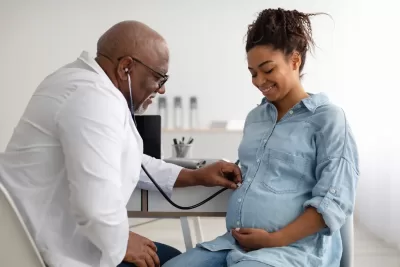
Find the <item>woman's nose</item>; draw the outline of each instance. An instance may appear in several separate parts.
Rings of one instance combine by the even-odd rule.
[[[254,82],[256,86],[256,87],[260,88],[262,85],[266,83],[266,78],[261,75],[257,75],[256,80],[255,78]]]

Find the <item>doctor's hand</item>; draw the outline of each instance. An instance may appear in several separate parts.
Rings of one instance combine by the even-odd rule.
[[[218,162],[211,164],[196,170],[182,169],[178,176],[176,181],[173,187],[182,187],[197,186],[199,185],[209,187],[220,186],[232,189],[236,189],[238,187],[237,184],[242,182],[242,178],[240,168],[235,164],[224,161],[218,161]]]
[[[240,168],[236,164],[223,161],[218,161],[218,162],[211,164],[201,168],[194,171],[194,175],[196,178],[198,185],[209,187],[218,186],[224,187],[232,189],[236,189],[238,187],[237,184],[242,182],[242,178]]]
[[[157,248],[153,242],[146,238],[132,232],[129,232],[129,236],[128,245],[125,257],[124,257],[123,261],[135,264],[135,266],[140,267],[160,267],[160,262],[156,252]]]

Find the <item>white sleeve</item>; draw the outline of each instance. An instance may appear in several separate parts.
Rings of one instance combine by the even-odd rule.
[[[167,195],[171,196],[174,185],[179,174],[182,169],[183,168],[173,164],[167,163],[161,160],[151,157],[147,155],[143,155],[142,163],[146,169],[152,177],[160,186],[164,190]],[[153,191],[157,190],[156,188],[146,174],[142,168],[140,175],[140,179],[138,183],[138,187],[145,190],[151,190]]]
[[[71,212],[75,216],[78,227],[101,252],[102,256],[100,266],[116,266],[121,263],[126,252],[129,233],[129,227],[126,208],[123,201],[121,171],[121,159],[123,143],[125,134],[124,121],[125,113],[120,99],[103,89],[88,87],[74,93],[56,117],[58,126],[59,136],[64,154],[70,192],[70,202]]]

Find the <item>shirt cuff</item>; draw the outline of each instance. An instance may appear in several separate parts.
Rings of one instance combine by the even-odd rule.
[[[326,197],[317,196],[304,203],[304,209],[311,206],[316,208],[317,212],[323,216],[324,221],[327,226],[328,227],[322,230],[322,234],[331,235],[335,232],[339,230],[344,224],[346,219],[346,215],[339,205],[339,203],[334,199],[338,197],[334,193],[338,191],[334,188],[332,186],[325,196]]]
[[[173,188],[179,175],[183,168],[174,164],[167,163],[170,169],[170,174],[167,180],[165,187],[165,193],[170,197],[171,197],[173,190]]]
[[[173,164],[162,162],[158,162],[159,164],[154,166],[147,171],[152,175],[152,177],[166,194],[169,197],[171,197],[174,186],[179,174],[183,168],[179,166]],[[158,190],[151,180],[147,176],[143,171],[141,177],[141,178],[138,182],[138,188],[151,191],[156,191]]]

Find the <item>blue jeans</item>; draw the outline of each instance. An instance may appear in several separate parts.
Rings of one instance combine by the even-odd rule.
[[[163,244],[155,242],[154,242],[157,247],[157,254],[160,260],[160,264],[162,265],[168,261],[169,260],[181,254],[182,253],[178,250],[170,246]],[[130,263],[124,262],[123,262],[116,267],[134,267],[135,265]]]
[[[173,258],[163,265],[163,267],[227,267],[227,257],[230,250],[215,251],[215,252],[204,249],[200,247],[195,248],[191,249],[184,253],[178,256]],[[230,267],[272,267],[272,266],[256,261],[241,261],[229,266]]]

